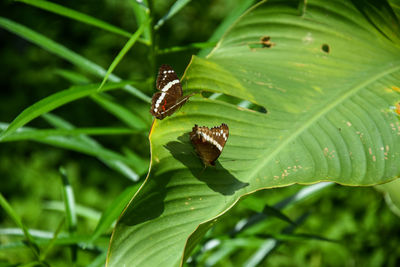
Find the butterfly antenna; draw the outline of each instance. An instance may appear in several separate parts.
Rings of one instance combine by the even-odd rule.
[[[217,161],[222,162],[227,162],[236,161],[236,159],[228,159],[222,160],[220,159]]]
[[[188,98],[196,94],[194,91],[193,93],[191,93],[185,96]],[[185,81],[186,87],[185,91],[188,90],[188,86],[187,83],[188,85],[188,81],[186,78]]]
[[[203,167],[200,173],[200,175],[202,175],[206,169],[208,167],[204,164],[203,163]]]

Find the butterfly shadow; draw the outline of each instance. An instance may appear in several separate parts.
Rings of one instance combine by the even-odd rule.
[[[195,152],[193,147],[190,143],[189,137],[189,133],[186,133],[179,137],[178,136],[178,141],[172,141],[166,144],[165,148],[169,150],[173,157],[185,165],[198,180],[205,182],[210,189],[224,195],[233,195],[237,191],[249,185],[248,183],[244,183],[236,178],[216,160],[215,166],[205,167]]]
[[[160,217],[163,213],[165,209],[165,200],[167,193],[167,185],[172,177],[166,175],[159,177],[159,179],[148,179],[144,186],[137,192],[135,196],[131,201],[122,214],[119,220],[119,225],[126,225],[133,226],[148,221],[153,220]]]

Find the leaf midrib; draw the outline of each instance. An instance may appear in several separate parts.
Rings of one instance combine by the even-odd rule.
[[[267,154],[262,162],[255,167],[248,177],[252,178],[256,176],[263,167],[267,165],[270,160],[271,160],[282,150],[291,142],[299,136],[306,130],[315,122],[324,115],[346,100],[348,99],[364,88],[368,85],[393,72],[400,70],[400,61],[396,62],[392,62],[392,64],[397,66],[388,69],[379,73],[356,86],[328,105],[319,112],[313,116],[300,127],[280,143],[272,152],[269,150],[264,154]]]

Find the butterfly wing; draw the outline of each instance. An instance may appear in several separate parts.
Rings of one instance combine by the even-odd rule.
[[[220,155],[225,145],[227,139],[229,135],[229,129],[226,124],[222,124],[221,126],[210,129],[207,127],[200,127],[196,125],[194,126],[190,135],[191,141],[195,148],[197,153],[205,164],[209,166],[214,166],[216,161]]]
[[[171,115],[181,106],[186,102],[189,97],[182,97],[182,87],[178,77],[175,72],[170,66],[166,65],[162,65],[159,70],[156,85],[157,89],[161,91],[154,94],[152,98],[152,104],[150,112],[152,115],[161,120],[167,116]]]
[[[161,91],[169,94],[175,96],[177,100],[178,99],[182,97],[182,87],[179,79],[177,75],[173,69],[170,66],[166,65],[162,65],[160,66],[158,74],[156,84],[156,88]]]
[[[155,93],[152,99],[152,104],[151,109],[150,111],[152,115],[161,120],[167,116],[171,115],[186,102],[191,95],[186,96],[179,98],[181,99],[176,100],[174,96],[167,93],[162,92],[158,92],[156,93]]]
[[[229,128],[226,123],[222,123],[219,127],[214,127],[210,129],[213,138],[221,147],[221,153],[223,148],[224,147],[229,136]]]

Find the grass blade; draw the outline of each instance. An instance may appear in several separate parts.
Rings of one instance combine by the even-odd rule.
[[[126,128],[100,128],[102,127],[94,128],[79,128],[67,130],[63,129],[39,129],[23,127],[18,129],[17,131],[5,137],[1,142],[7,142],[29,140],[36,141],[36,139],[42,139],[47,137],[56,136],[78,136],[83,134],[88,135],[126,135],[136,133],[140,132],[139,131]],[[0,123],[0,129],[6,129],[9,124],[4,123]]]
[[[270,253],[283,243],[283,242],[274,238],[269,238],[265,240],[265,241],[255,253],[248,259],[244,265],[244,266],[251,267],[256,267],[257,266],[265,260]],[[296,219],[295,224],[293,224],[287,227],[281,231],[281,233],[288,234],[292,234],[299,226],[303,224],[306,219],[307,219],[309,214],[303,214]]]
[[[22,221],[18,215],[7,201],[0,192],[0,206],[2,206],[5,211],[11,218],[18,227],[22,230],[27,241],[27,243],[26,243],[28,246],[32,251],[36,258],[39,259],[39,253],[40,255],[39,249],[35,242],[33,238],[30,234],[28,230],[22,222]]]
[[[88,71],[97,76],[102,77],[106,74],[106,70],[100,66],[96,64],[76,53],[46,37],[22,25],[10,20],[0,16],[0,27],[1,27],[37,45],[50,52],[55,54],[60,57]],[[146,95],[136,88],[128,84],[123,87],[129,93],[146,102],[149,103],[151,102],[151,98]],[[110,80],[114,82],[119,82],[122,80],[120,78],[112,74],[109,77]]]
[[[59,172],[60,170],[63,187],[63,196],[65,208],[65,212],[67,225],[69,234],[72,236],[75,234],[77,227],[77,218],[75,204],[75,200],[73,190],[71,185],[70,185],[66,171],[64,167],[60,167]],[[77,246],[75,245],[71,245],[70,247],[72,259],[73,262],[75,262],[77,258]]]
[[[78,72],[65,69],[55,69],[53,72],[71,83],[75,85],[86,84],[88,84],[92,82],[87,77],[82,74],[78,73]]]
[[[316,184],[304,187],[292,196],[288,197],[277,203],[272,207],[265,205],[262,212],[253,215],[248,218],[242,220],[236,224],[234,228],[231,232],[231,235],[234,236],[247,229],[255,225],[268,218],[268,215],[277,217],[291,224],[295,224],[284,213],[279,211],[299,203],[304,200],[320,192],[327,187],[334,185],[334,183],[330,182],[321,182]]]
[[[121,105],[112,101],[110,96],[106,94],[96,94],[91,96],[91,99],[112,114],[118,118],[126,124],[135,129],[140,129],[144,130],[149,128],[150,124],[148,123],[141,117],[132,112]],[[58,74],[69,81],[74,84],[86,84],[90,82],[86,77],[82,77],[79,73],[63,70],[58,70],[57,73]]]
[[[14,236],[23,237],[24,235],[24,231],[20,228],[0,228],[0,235],[5,236]],[[34,229],[30,229],[29,232],[30,235],[38,239],[50,239],[54,236],[52,232]]]
[[[144,130],[149,128],[149,126],[144,120],[121,105],[110,100],[105,96],[100,94],[96,94],[98,95],[93,95],[91,98],[98,104],[129,126],[135,129]]]
[[[54,234],[52,239],[51,239],[46,247],[47,248],[44,248],[43,252],[40,256],[40,258],[42,261],[45,260],[45,259],[47,255],[54,246],[58,236],[60,233],[64,225],[65,220],[63,219],[62,219],[59,224]]]
[[[41,100],[30,106],[20,113],[9,126],[6,130],[0,133],[0,141],[12,133],[16,131],[19,127],[23,126],[40,115],[48,112],[65,104],[73,101],[87,96],[97,91],[98,85],[94,84],[89,85],[81,86],[75,86],[63,91],[58,92],[47,97]],[[107,84],[103,90],[107,90],[116,89],[122,87],[130,82],[120,82],[122,83]]]
[[[274,205],[275,208],[280,209],[286,208],[294,205],[314,195],[319,193],[324,189],[331,186],[335,185],[335,183],[331,182],[321,182],[316,184],[304,187],[295,194],[289,197]]]
[[[132,35],[128,32],[115,26],[103,21],[83,13],[74,10],[48,1],[38,0],[16,0],[17,2],[21,2],[59,15],[96,27],[128,38]],[[143,40],[137,40],[147,45],[149,44]]]
[[[85,206],[77,204],[75,205],[77,217],[78,216],[89,220],[95,221],[99,220],[101,216],[100,212],[92,208]],[[55,211],[63,213],[65,212],[65,206],[64,202],[60,201],[47,201],[43,203],[43,208],[44,210],[48,210]]]
[[[87,235],[76,234],[72,236],[64,232],[61,232],[58,237],[58,239],[54,242],[58,245],[64,245],[77,244],[80,246],[87,245],[89,240],[91,236]],[[34,229],[30,229],[29,232],[31,236],[35,237],[36,244],[41,246],[47,244],[50,240],[54,238],[54,233],[49,231],[45,231]],[[23,231],[18,228],[4,228],[0,230],[0,234],[4,236],[10,236],[23,237],[24,235]],[[98,240],[99,246],[103,246],[107,242],[109,238],[105,237]],[[6,245],[0,244],[0,250],[12,248],[12,244],[11,245]],[[20,242],[16,242],[13,247],[20,247],[24,245]],[[88,250],[94,246],[87,246]],[[103,247],[106,248],[106,246]]]
[[[102,147],[100,144],[90,137],[83,135],[81,135],[74,138],[64,138],[60,137],[54,138],[49,137],[41,140],[36,140],[39,142],[61,147],[73,150],[91,155],[96,157],[106,165],[122,174],[133,181],[137,181],[141,175],[147,172],[148,162],[135,155],[135,157],[128,159],[114,152]],[[43,114],[42,117],[48,122],[55,127],[63,129],[73,129],[74,127],[72,124],[53,114]],[[135,169],[134,171],[130,166]]]
[[[137,31],[133,34],[115,58],[109,67],[98,89],[99,92],[103,86],[106,82],[111,74],[118,64],[129,50],[136,42],[140,36],[143,32],[148,23],[148,21],[144,22],[146,23],[141,24]]]
[[[234,8],[232,10],[228,16],[227,15],[221,24],[219,24],[219,25],[212,35],[208,40],[208,42],[215,42],[219,41],[222,36],[227,30],[245,11],[246,10],[256,2],[256,0],[243,0],[238,2],[238,5]],[[205,48],[198,53],[198,56],[203,57],[204,57],[208,54],[209,54],[212,49],[210,48]]]
[[[30,140],[58,147],[75,151],[96,157],[106,165],[122,174],[133,181],[137,181],[139,178],[139,174],[130,167],[131,166],[139,171],[140,175],[144,174],[147,170],[148,162],[142,159],[135,154],[129,157],[125,157],[113,151],[107,149],[103,147],[94,140],[89,137],[82,134],[75,136],[66,136],[58,135],[40,136],[40,134],[33,134],[35,138],[24,138],[24,140]],[[22,136],[26,130],[26,128],[19,128],[18,132],[6,137],[2,142],[13,141],[18,141],[20,133]],[[44,117],[51,118],[59,124],[67,124],[67,123],[54,115],[47,114],[43,114]],[[64,129],[53,131],[65,131],[67,132],[72,131],[73,128]],[[5,129],[9,124],[0,124],[0,129]],[[29,130],[33,132],[33,128],[28,128]]]
[[[101,267],[105,266],[106,258],[107,254],[108,253],[104,252],[102,253],[98,256],[88,265],[86,266],[89,267]]]
[[[91,240],[92,242],[95,240],[108,229],[110,228],[113,223],[118,217],[121,213],[132,197],[137,191],[141,184],[136,184],[138,185],[131,186],[126,189],[116,198],[114,200],[109,206],[103,213],[100,219],[92,236]]]
[[[142,167],[147,165],[144,161],[133,162],[125,157],[115,152],[102,147],[94,147],[84,143],[75,139],[68,138],[62,137],[57,137],[53,136],[36,141],[76,151],[100,158],[105,159],[103,162],[113,168],[121,169],[125,172],[131,172],[129,176],[132,180],[137,181],[139,177],[138,173],[142,174],[147,171],[147,167]],[[133,171],[127,166],[131,166],[135,169]]]
[[[136,19],[137,25],[142,25],[145,21],[149,20],[150,14],[150,10],[148,6],[147,0],[143,0],[139,1],[135,0],[134,1],[130,1],[132,5],[134,14]],[[151,40],[152,28],[148,27],[143,31],[143,36],[144,40],[150,44],[151,44]]]
[[[191,0],[177,0],[172,6],[168,12],[160,19],[154,27],[155,30],[158,30],[166,21],[172,17],[181,10],[184,6],[188,4]]]
[[[66,171],[64,167],[60,167],[61,179],[62,179],[63,187],[63,194],[65,209],[67,226],[69,231],[71,235],[72,234],[76,231],[77,227],[77,219],[75,203],[75,199],[74,195],[73,190],[69,182]]]

